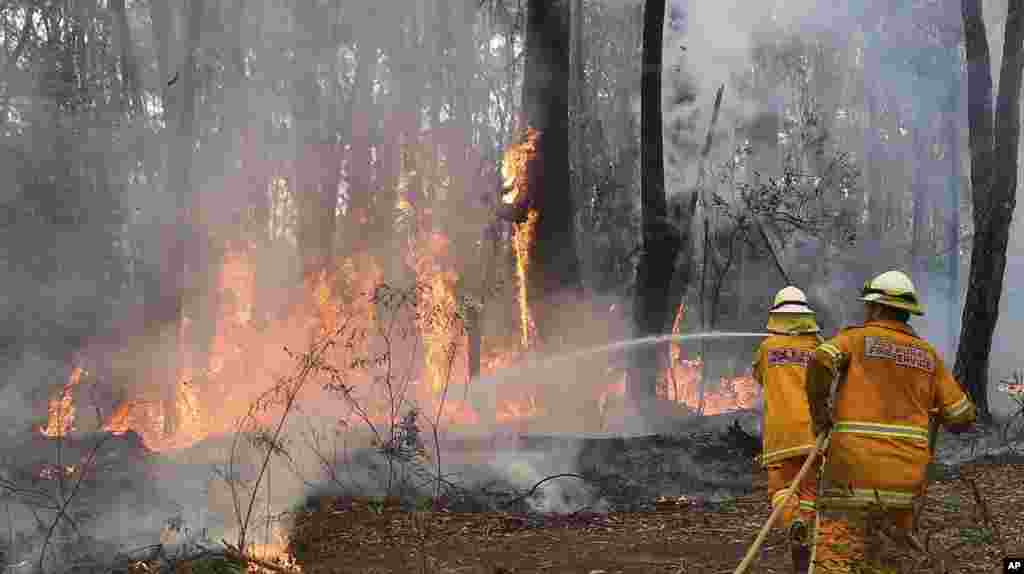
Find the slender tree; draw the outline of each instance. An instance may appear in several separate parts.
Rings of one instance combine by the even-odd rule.
[[[1021,54],[1024,32],[1024,0],[1008,1],[998,93],[994,113],[992,107],[993,84],[990,68],[990,58],[981,0],[962,0],[962,15],[966,46],[968,93],[968,111],[974,234],[968,284],[954,374],[969,393],[979,410],[979,419],[990,420],[987,395],[989,357],[1001,299],[1010,227],[1015,206],[1020,122]]]
[[[672,297],[671,287],[676,258],[680,247],[679,233],[669,221],[665,185],[662,123],[662,68],[663,34],[666,0],[646,0],[643,22],[643,49],[641,127],[641,160],[642,250],[637,272],[637,284],[634,308],[634,322],[637,336],[655,335],[664,332],[672,316],[673,303],[678,301],[679,297]],[[649,401],[655,397],[658,377],[669,347],[665,345],[641,347],[637,352],[629,382],[630,398],[640,402]]]

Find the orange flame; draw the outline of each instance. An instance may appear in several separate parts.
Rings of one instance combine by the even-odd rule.
[[[699,409],[700,401],[699,393],[703,367],[702,359],[692,360],[684,360],[682,345],[677,342],[672,342],[670,350],[671,363],[665,372],[666,386],[665,391],[667,399],[687,406],[692,409]],[[759,392],[756,383],[750,375],[729,378],[721,378],[718,390],[712,391],[705,388],[704,399],[704,414],[711,415],[753,407]],[[676,335],[681,334],[684,315],[684,304],[680,304],[674,320],[672,333]]]
[[[132,431],[138,433],[146,447],[157,452],[185,448],[193,445],[205,438],[209,433],[204,420],[195,388],[190,382],[182,381],[177,386],[174,409],[178,426],[171,436],[164,431],[164,421],[167,415],[163,401],[143,399],[124,401],[117,407],[102,429],[117,436]]]
[[[519,399],[507,399],[499,403],[495,420],[500,423],[506,423],[525,420],[538,417],[543,415],[545,411],[538,402],[536,396],[532,393],[525,393],[523,397]]]
[[[283,567],[285,571],[301,573],[301,568],[295,561],[288,548],[287,536],[282,526],[274,524],[269,530],[269,539],[260,544],[253,544],[248,546],[248,554],[252,557],[258,559],[263,562]],[[262,574],[268,570],[251,561],[248,570],[248,574]]]
[[[514,205],[528,199],[529,185],[528,170],[531,162],[536,159],[540,132],[533,128],[528,128],[521,143],[508,146],[503,156],[501,169],[503,181],[503,190],[502,201],[509,205]]]
[[[55,438],[62,437],[74,430],[74,423],[76,410],[73,400],[72,391],[80,382],[85,370],[79,366],[75,366],[59,396],[49,401],[47,425],[39,429],[42,434],[48,437]]]
[[[530,305],[528,285],[528,277],[530,262],[529,256],[531,247],[535,239],[536,227],[539,214],[535,209],[529,209],[526,222],[514,224],[514,231],[513,246],[516,258],[516,272],[518,283],[518,299],[520,310],[521,334],[521,345],[524,350],[530,349],[536,339],[536,327]]]
[[[432,232],[418,242],[412,251],[414,260],[412,264],[419,279],[426,287],[421,293],[427,307],[423,312],[417,313],[416,321],[424,343],[425,354],[426,377],[429,389],[435,394],[441,393],[450,381],[461,334],[456,322],[458,315],[455,287],[459,278],[448,261],[450,241],[442,233]]]
[[[104,426],[104,430],[117,435],[133,430],[139,434],[147,448],[156,451],[186,448],[204,439],[212,432],[229,430],[231,417],[205,417],[195,380],[196,371],[187,340],[192,336],[191,329],[193,322],[186,316],[179,326],[182,363],[175,390],[174,415],[178,425],[170,436],[164,429],[164,421],[170,414],[162,401],[149,398],[137,398],[124,401],[116,407]],[[210,349],[207,375],[210,383],[216,386],[214,395],[226,403],[230,403],[232,386],[221,380],[240,375],[236,371],[227,367],[244,364],[243,343],[245,330],[251,319],[254,297],[254,274],[248,245],[244,243],[228,244],[220,265],[218,280],[218,298],[220,305]]]
[[[528,288],[528,275],[530,263],[530,251],[535,240],[539,212],[532,207],[528,207],[525,221],[513,224],[513,247],[516,258],[516,272],[518,284],[518,300],[520,308],[521,338],[521,345],[524,350],[530,349],[536,339],[536,327],[530,304]],[[510,206],[529,201],[529,166],[536,158],[540,133],[532,128],[528,128],[523,142],[516,145],[509,146],[504,155],[502,165],[503,186],[504,192],[501,200]]]

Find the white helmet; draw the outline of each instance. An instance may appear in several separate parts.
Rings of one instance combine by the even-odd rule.
[[[775,296],[770,313],[777,314],[814,314],[814,311],[808,306],[806,296],[803,291],[796,287],[792,286],[787,286],[779,291]]]
[[[864,284],[860,300],[867,302],[905,310],[915,315],[924,315],[924,310],[919,300],[917,292],[909,276],[899,270],[892,270],[879,275]]]

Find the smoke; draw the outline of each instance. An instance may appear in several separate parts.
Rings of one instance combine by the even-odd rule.
[[[499,452],[490,464],[491,469],[520,490],[534,492],[526,500],[533,512],[567,514],[585,509],[595,512],[608,512],[609,504],[605,499],[598,497],[594,488],[575,476],[552,477],[578,473],[576,466],[581,449],[577,442],[536,452],[522,451]]]
[[[723,145],[721,139],[734,125],[755,126],[779,114],[778,102],[752,100],[736,91],[736,79],[747,75],[757,67],[751,56],[758,43],[788,36],[806,37],[828,31],[842,37],[848,35],[853,23],[853,10],[825,0],[776,1],[751,3],[740,0],[727,0],[720,2],[693,2],[674,0],[670,3],[665,33],[663,96],[666,133],[673,145],[666,146],[668,190],[672,194],[691,188],[696,180],[697,158],[709,125],[715,94],[720,86],[726,86],[714,145]]]

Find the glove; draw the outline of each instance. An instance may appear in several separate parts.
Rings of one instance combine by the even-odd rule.
[[[958,435],[967,433],[971,433],[977,430],[977,428],[973,422],[969,423],[964,423],[948,425],[947,428],[951,433]]]

